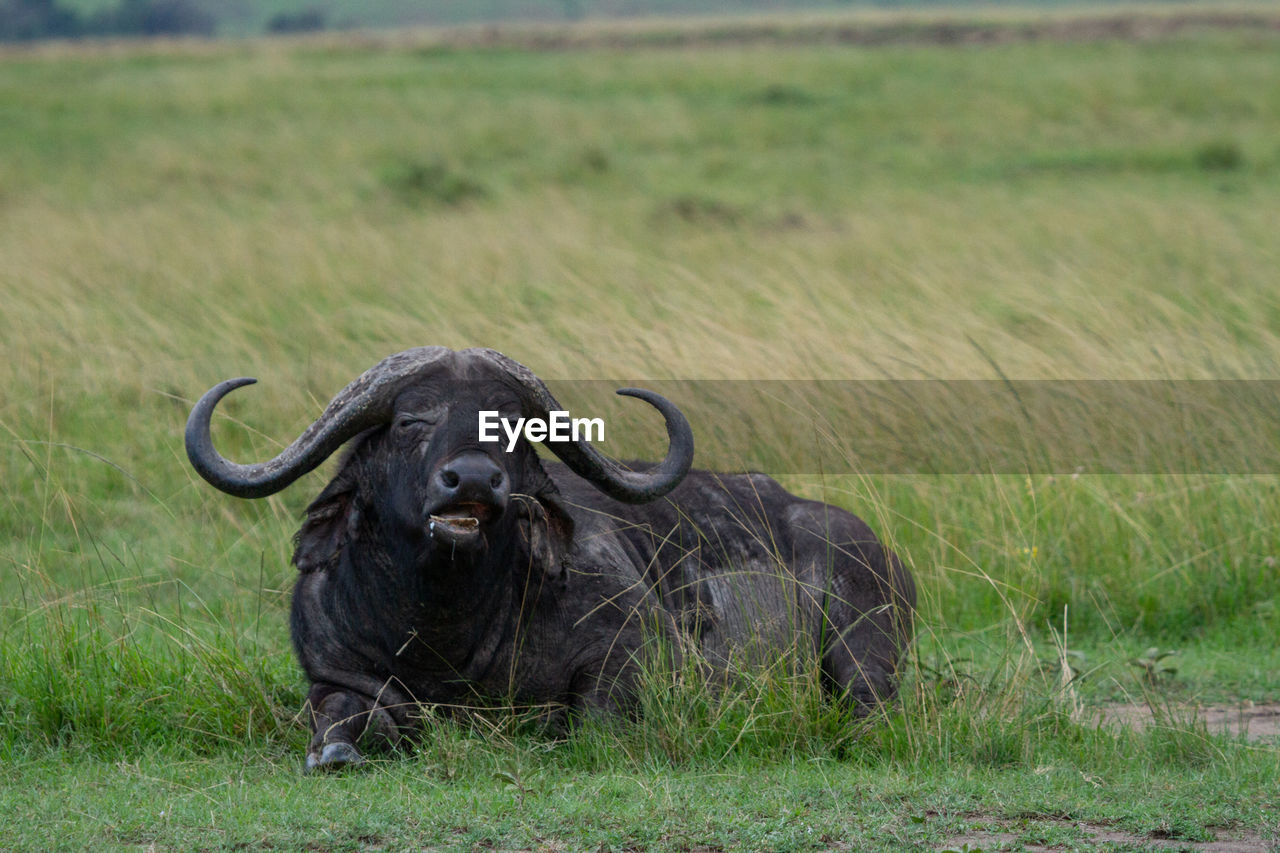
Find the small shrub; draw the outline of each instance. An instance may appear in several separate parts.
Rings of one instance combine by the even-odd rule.
[[[89,29],[96,34],[157,36],[190,35],[212,36],[216,28],[215,18],[190,0],[122,0],[118,7],[96,16]]]
[[[309,8],[295,13],[283,12],[274,15],[267,23],[266,28],[269,33],[276,34],[282,34],[312,32],[324,30],[327,25],[326,15],[323,10],[315,8]]]
[[[383,184],[404,202],[411,205],[436,204],[455,206],[486,196],[487,192],[484,186],[466,174],[458,172],[440,161],[426,163],[411,161],[401,163],[388,169],[383,176]]]
[[[688,224],[714,225],[729,226],[737,224],[743,217],[742,211],[736,207],[712,198],[688,194],[675,197],[663,205],[659,211],[659,219],[675,219]]]
[[[580,157],[580,161],[583,168],[588,171],[594,173],[602,173],[608,171],[610,167],[610,159],[608,153],[600,147],[593,146],[584,150]]]
[[[1218,140],[1206,143],[1197,148],[1194,155],[1195,164],[1200,169],[1206,171],[1232,171],[1241,168],[1244,164],[1245,158],[1240,146],[1233,140]]]
[[[612,167],[612,161],[608,152],[603,148],[592,145],[570,155],[559,170],[559,177],[565,184],[576,184],[591,180],[609,172]]]
[[[1160,650],[1156,647],[1149,647],[1143,655],[1132,658],[1127,662],[1131,665],[1138,668],[1145,684],[1153,687],[1164,683],[1175,676],[1177,672],[1177,668],[1168,664],[1165,660],[1178,654],[1178,650]]]
[[[81,24],[78,16],[73,10],[65,8],[52,0],[0,0],[0,41],[22,41],[46,38],[71,38],[80,34]]]
[[[798,87],[781,84],[772,84],[759,91],[748,96],[748,102],[768,106],[806,106],[811,104],[816,100],[814,96],[805,90]]]

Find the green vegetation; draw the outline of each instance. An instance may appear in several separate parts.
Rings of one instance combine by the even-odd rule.
[[[241,36],[268,32],[293,32],[319,29],[384,28],[523,22],[564,22],[651,17],[766,14],[804,10],[827,11],[870,7],[904,9],[937,7],[931,0],[731,0],[495,0],[240,0],[230,3],[219,0],[4,0],[0,5],[0,18],[7,6],[13,15],[25,8],[55,6],[90,19],[119,3],[136,6],[144,4],[157,9],[199,13],[215,23],[219,35]],[[1032,0],[1026,4],[1047,8],[1069,7],[1068,0]]]
[[[19,42],[46,39],[66,39],[90,36],[136,37],[140,36],[213,35],[217,23],[216,17],[189,0],[121,0],[116,6],[102,6],[85,15],[73,7],[61,5],[57,0],[3,0],[0,4],[0,42]]]
[[[789,13],[801,12],[811,19],[816,15],[847,15],[850,10],[914,12],[961,8],[1000,13],[1001,9],[1034,8],[1049,11],[1070,10],[1079,5],[1071,0],[1022,0],[1013,4],[958,0],[941,5],[934,0],[375,0],[87,0],[0,0],[0,40],[40,37],[71,37],[123,32],[137,35],[186,34],[244,37],[267,33],[293,33],[323,30],[384,29],[424,27],[553,25],[626,20],[659,19],[663,28],[684,17],[703,27],[702,17],[727,16],[718,26],[733,28],[750,19],[785,25]],[[1166,6],[1179,13],[1189,6],[1164,0],[1134,0],[1121,8]],[[1233,13],[1240,7],[1231,0],[1198,0],[1193,9],[1211,8]],[[31,23],[43,20],[46,25],[31,33]],[[1120,5],[1108,1],[1092,4],[1101,7]],[[133,23],[130,29],[118,29],[120,22]],[[16,23],[26,23],[26,36],[22,34]]]
[[[517,712],[438,722],[410,754],[340,778],[301,778],[303,685],[287,644],[290,535],[330,465],[273,498],[247,503],[213,492],[187,466],[180,436],[191,400],[222,377],[256,375],[262,383],[229,399],[217,440],[234,459],[261,459],[292,438],[357,371],[409,345],[494,346],[555,380],[675,378],[1278,378],[1280,242],[1280,42],[1272,30],[1191,32],[1169,40],[1014,43],[984,48],[775,46],[540,52],[370,40],[72,49],[2,56],[0,64],[0,617],[0,845],[17,849],[756,849],[935,849],[978,826],[1031,842],[1089,849],[1083,823],[1191,845],[1227,830],[1265,844],[1280,841],[1274,795],[1280,760],[1274,741],[1247,742],[1178,716],[1182,702],[1275,701],[1280,693],[1280,479],[1273,475],[1011,476],[787,475],[787,486],[850,508],[888,537],[917,575],[923,602],[900,709],[863,730],[823,703],[812,677],[756,673],[725,694],[655,677],[642,723],[590,726],[563,742],[533,731]],[[1138,732],[1092,725],[1094,709],[1118,701],[1153,705],[1162,724]]]

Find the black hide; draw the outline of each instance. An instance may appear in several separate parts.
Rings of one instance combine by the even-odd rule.
[[[834,506],[796,498],[763,474],[724,475],[694,470],[668,495],[639,505],[615,501],[560,463],[544,463],[523,438],[514,450],[476,440],[480,409],[520,414],[520,399],[504,376],[486,367],[458,377],[446,365],[397,390],[386,420],[351,439],[337,474],[308,509],[293,555],[299,574],[292,601],[291,630],[297,657],[312,684],[307,704],[313,729],[308,768],[335,767],[361,761],[358,742],[394,742],[412,728],[422,705],[469,706],[494,700],[573,712],[634,713],[638,676],[650,651],[660,649],[667,660],[692,652],[718,671],[791,654],[817,661],[833,694],[864,712],[894,697],[896,667],[908,640],[916,590],[909,574],[860,519]]]

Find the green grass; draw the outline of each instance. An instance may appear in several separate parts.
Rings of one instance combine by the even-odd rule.
[[[1206,31],[1164,41],[1012,44],[987,48],[776,46],[538,52],[368,41],[62,49],[0,56],[0,655],[0,837],[16,849],[519,848],[934,849],[967,824],[1014,824],[1016,832],[1088,848],[1072,821],[1194,842],[1225,826],[1274,844],[1280,833],[1265,782],[1280,771],[1275,744],[1248,744],[1179,723],[1137,734],[1089,725],[1088,709],[1112,701],[1275,701],[1280,694],[1280,497],[1275,476],[795,475],[785,445],[764,454],[790,488],[852,508],[890,541],[914,569],[923,601],[899,710],[864,732],[822,702],[811,680],[764,672],[719,698],[693,681],[654,681],[644,722],[553,740],[502,714],[466,723],[435,722],[421,747],[344,778],[301,779],[303,693],[285,631],[291,534],[323,471],[264,501],[241,502],[211,491],[187,466],[180,435],[191,400],[221,378],[255,374],[262,383],[231,398],[216,438],[233,459],[261,459],[295,436],[351,377],[390,352],[426,343],[495,346],[549,380],[701,378],[1275,378],[1279,352],[1280,52],[1271,33]],[[1147,684],[1134,660],[1154,646],[1178,669]],[[1080,676],[1064,685],[1062,643]]]
[[[263,849],[394,850],[418,845],[430,849],[625,849],[830,849],[838,843],[869,850],[929,850],[961,827],[993,823],[980,815],[998,809],[1026,837],[1047,832],[1080,842],[1074,821],[1106,823],[1135,835],[1194,840],[1211,837],[1210,826],[1266,824],[1265,775],[1228,759],[1196,773],[1168,772],[1162,763],[1080,767],[1062,753],[1040,756],[1055,763],[1022,773],[1016,790],[1008,791],[1008,770],[964,764],[923,773],[891,766],[868,767],[815,759],[762,766],[753,760],[673,774],[669,767],[629,767],[590,773],[534,742],[517,742],[499,759],[482,739],[464,735],[445,745],[466,754],[454,760],[424,753],[357,775],[316,781],[298,775],[295,766],[254,755],[178,761],[148,753],[117,766],[59,754],[24,765],[24,790],[6,789],[8,828],[22,826],[30,849],[187,849]],[[1148,773],[1162,774],[1154,792]],[[1150,812],[1136,815],[1133,804]]]

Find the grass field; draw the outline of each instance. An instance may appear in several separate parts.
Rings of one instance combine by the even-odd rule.
[[[275,15],[296,15],[310,11],[321,13],[327,26],[340,29],[360,28],[388,28],[524,22],[615,21],[622,19],[665,18],[668,26],[673,19],[703,16],[789,15],[837,10],[846,15],[851,7],[866,11],[873,8],[890,9],[897,16],[932,5],[911,0],[881,0],[875,3],[861,3],[856,0],[428,0],[323,0],[317,3],[312,0],[187,0],[190,4],[216,18],[218,35],[237,37],[262,33]],[[61,6],[89,15],[119,5],[115,0],[60,0]],[[1029,0],[1026,6],[1041,9],[1072,9],[1070,0]],[[1230,0],[1200,0],[1200,5],[1230,6]],[[983,4],[962,2],[951,5],[981,8]]]
[[[1222,735],[1177,710],[1197,702],[1239,707],[1280,701],[1280,479],[1273,475],[796,475],[780,452],[776,471],[795,491],[837,502],[869,520],[913,567],[923,598],[900,708],[870,731],[851,729],[805,685],[759,674],[726,695],[657,691],[644,722],[553,741],[510,714],[436,726],[415,751],[338,779],[301,777],[303,684],[287,644],[290,537],[328,467],[269,500],[241,502],[208,489],[188,467],[180,438],[190,402],[218,379],[253,374],[262,383],[233,397],[216,436],[229,457],[260,460],[294,437],[352,376],[389,353],[415,345],[493,346],[555,380],[902,378],[1279,379],[1280,333],[1280,34],[1260,28],[1193,28],[1169,38],[1012,42],[984,47],[731,44],[537,51],[511,44],[452,48],[435,37],[43,49],[0,55],[0,744],[0,848],[20,850],[783,849],[1150,849],[1230,839],[1254,851],[1280,846],[1278,742]],[[1138,732],[1095,722],[1115,702],[1153,707],[1157,724]]]

